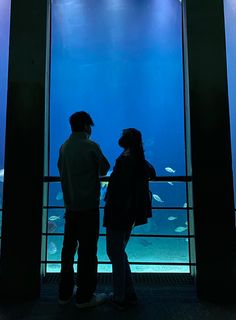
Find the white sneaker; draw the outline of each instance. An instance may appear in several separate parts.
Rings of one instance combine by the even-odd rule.
[[[98,294],[94,294],[90,301],[88,302],[80,303],[76,303],[76,307],[80,308],[84,308],[93,307],[100,305],[106,302],[108,299],[107,295],[104,293],[100,293]]]

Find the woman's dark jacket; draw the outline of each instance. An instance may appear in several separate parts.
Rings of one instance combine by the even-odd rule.
[[[147,223],[147,219],[152,216],[151,209],[151,194],[149,191],[149,184],[148,180],[154,178],[156,174],[155,170],[147,160],[140,165],[135,157],[127,151],[124,151],[117,159],[110,178],[108,188],[105,197],[104,219],[103,226],[115,229],[127,229],[135,225],[135,226]]]

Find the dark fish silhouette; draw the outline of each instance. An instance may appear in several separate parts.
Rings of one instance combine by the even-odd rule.
[[[139,242],[142,246],[147,247],[153,244],[152,243],[152,242],[145,239],[139,239]]]
[[[48,232],[51,233],[55,232],[55,231],[57,228],[57,224],[56,223],[52,221],[48,221]]]

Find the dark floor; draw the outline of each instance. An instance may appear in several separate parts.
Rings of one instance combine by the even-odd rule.
[[[169,320],[187,320],[191,319],[206,320],[236,320],[236,306],[232,305],[223,305],[201,302],[196,297],[194,285],[191,278],[187,275],[155,275],[135,274],[134,279],[139,301],[138,305],[130,307],[129,309],[122,311],[113,309],[113,307],[107,303],[101,306],[94,308],[79,310],[75,307],[74,302],[64,307],[59,306],[57,302],[57,298],[58,276],[51,276],[47,277],[43,284],[41,298],[33,302],[14,304],[6,304],[0,305],[0,320],[19,320],[24,319],[41,320],[68,320],[79,319],[86,320],[99,319],[120,320],[124,319],[135,320],[141,319],[150,320],[148,319]],[[111,290],[111,275],[99,274],[98,292],[104,292],[109,293]]]

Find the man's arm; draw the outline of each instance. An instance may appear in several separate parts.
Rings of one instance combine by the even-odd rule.
[[[102,176],[106,175],[109,169],[110,169],[110,165],[107,159],[103,154],[99,146],[98,145],[99,161],[99,175]]]
[[[58,160],[57,165],[59,172],[59,173],[61,177],[62,165],[62,161],[61,148],[60,148],[59,152],[59,156]]]

